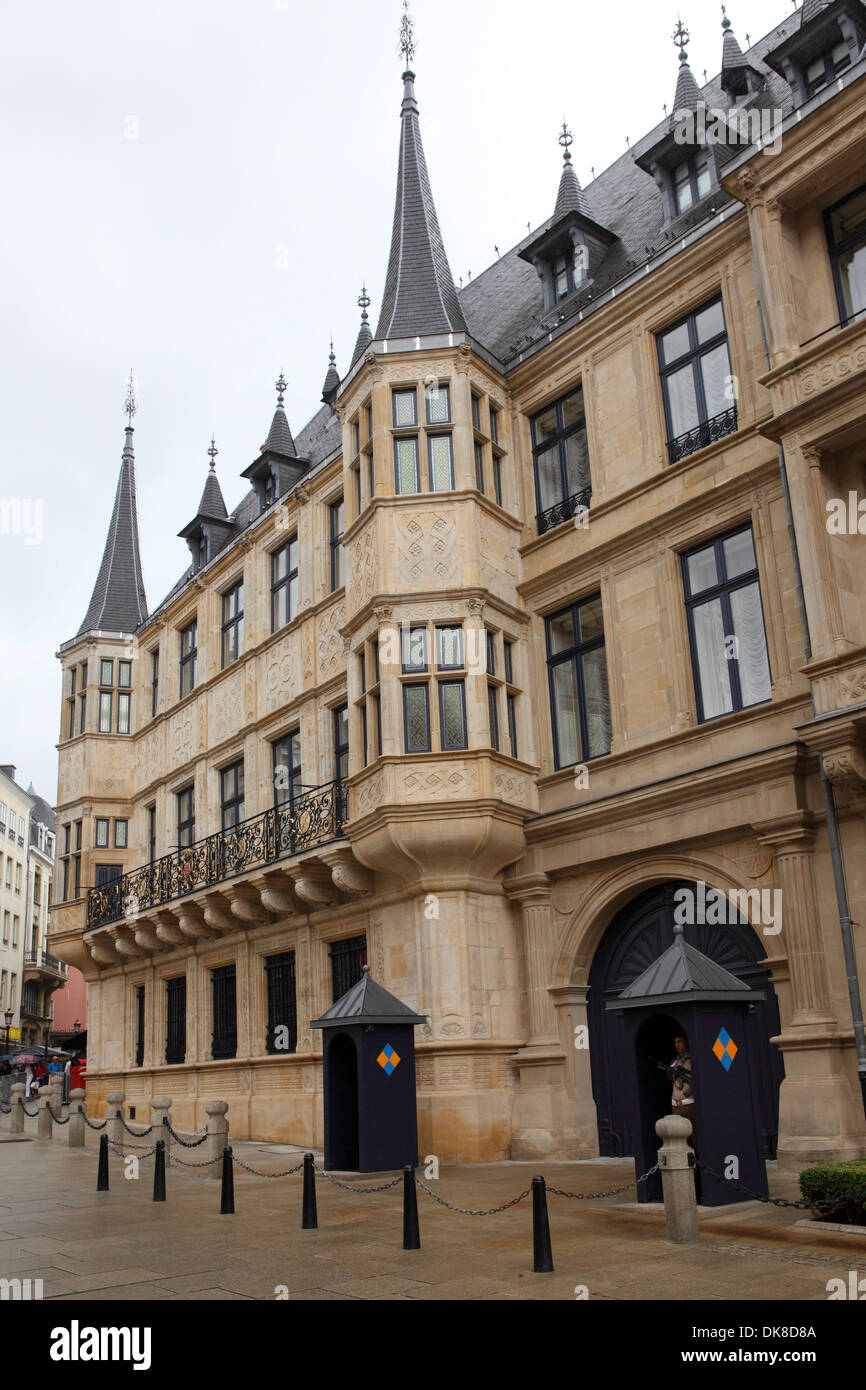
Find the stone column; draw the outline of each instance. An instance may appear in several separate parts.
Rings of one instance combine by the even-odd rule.
[[[23,1107],[26,1087],[24,1083],[15,1083],[11,1089],[11,1103],[12,1109],[10,1115],[10,1132],[21,1134],[24,1130],[24,1121],[25,1117]]]
[[[41,1140],[51,1140],[53,1135],[53,1124],[51,1111],[54,1110],[54,1092],[52,1086],[41,1094],[38,1101],[37,1138]]]
[[[665,1211],[667,1239],[674,1243],[696,1243],[699,1238],[699,1228],[695,1188],[694,1170],[690,1167],[688,1139],[692,1129],[691,1122],[680,1115],[669,1115],[658,1120],[654,1126],[663,1143],[658,1151]]]
[[[107,1095],[106,1118],[108,1122],[104,1132],[110,1141],[121,1146],[124,1142],[124,1132],[121,1121],[124,1117],[124,1111],[125,1093],[112,1092]]]
[[[573,1107],[579,1157],[597,1157],[599,1152],[597,1109],[593,1098],[588,1029],[587,996],[589,987],[584,984],[573,984],[551,989],[554,1005],[560,1018],[559,1035],[567,1052],[566,1075],[570,1075],[569,1090]]]
[[[790,1025],[834,1022],[830,1002],[824,945],[813,870],[814,830],[806,822],[805,812],[775,821],[756,823],[759,842],[768,846],[773,852],[781,890],[781,931],[777,938],[787,955],[791,975],[793,1008]],[[765,943],[769,945],[775,938],[764,936]]]
[[[551,956],[550,887],[545,875],[539,874],[530,882],[525,882],[508,895],[518,901],[522,910],[525,965],[525,980],[529,1018],[529,1036],[526,1047],[553,1046],[559,1051],[559,1043],[553,1003],[549,992]]]
[[[85,1143],[85,1113],[84,1102],[85,1092],[82,1088],[70,1090],[69,1108],[68,1147],[83,1147]]]
[[[170,1110],[172,1103],[172,1098],[162,1095],[151,1098],[151,1122],[154,1127],[150,1140],[154,1143],[161,1138],[165,1143],[165,1160],[167,1167],[170,1162],[170,1154],[171,1138],[167,1125],[163,1121],[170,1121]]]
[[[228,1103],[220,1100],[208,1101],[205,1108],[207,1115],[207,1158],[210,1163],[209,1176],[213,1179],[221,1179],[221,1163],[213,1160],[221,1160],[224,1147],[228,1144],[229,1127],[227,1119]]]

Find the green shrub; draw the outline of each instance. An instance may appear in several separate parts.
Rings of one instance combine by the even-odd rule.
[[[802,1170],[799,1177],[801,1196],[809,1202],[832,1201],[833,1206],[813,1208],[813,1216],[818,1220],[862,1225],[866,1225],[866,1159],[857,1159],[849,1161]]]

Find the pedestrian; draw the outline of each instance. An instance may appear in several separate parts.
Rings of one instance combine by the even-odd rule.
[[[30,1098],[31,1089],[34,1078],[33,1067],[28,1063],[25,1068],[25,1100]]]

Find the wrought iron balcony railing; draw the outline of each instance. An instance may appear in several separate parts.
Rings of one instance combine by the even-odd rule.
[[[68,965],[46,951],[38,950],[30,950],[25,953],[24,962],[26,966],[43,968],[64,976],[68,974]]]
[[[348,798],[345,784],[337,780],[306,793],[283,806],[265,812],[124,875],[88,892],[85,930],[91,930],[159,906],[234,877],[249,870],[342,837],[344,824],[348,817]]]
[[[672,465],[702,448],[736,431],[737,427],[737,407],[735,403],[727,410],[720,413],[674,439],[668,442],[669,461]]]
[[[559,502],[542,512],[538,513],[536,518],[538,534],[542,535],[566,521],[571,519],[579,512],[588,509],[592,494],[592,487],[589,486],[581,491]]]

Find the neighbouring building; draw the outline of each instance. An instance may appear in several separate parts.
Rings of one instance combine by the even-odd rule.
[[[27,789],[32,802],[29,824],[23,980],[21,1006],[22,1031],[28,1043],[49,1045],[53,1039],[55,991],[66,984],[71,968],[47,949],[51,925],[55,852],[55,815],[48,803],[36,793],[32,785]]]
[[[633,1121],[622,1101],[623,1021],[605,1007],[667,947],[682,910],[687,942],[763,994],[736,1042],[749,1069],[763,1150],[787,1165],[866,1153],[866,1058],[857,982],[866,976],[866,500],[866,8],[857,0],[809,0],[745,52],[724,19],[719,76],[697,85],[679,26],[679,73],[649,75],[650,106],[674,95],[671,114],[583,189],[562,128],[563,163],[538,227],[466,286],[455,284],[443,244],[422,145],[413,71],[405,71],[393,233],[376,331],[364,290],[360,334],[340,373],[332,350],[319,409],[295,435],[280,396],[265,442],[243,473],[250,492],[228,513],[211,449],[197,516],[175,520],[191,562],[168,596],[148,610],[139,558],[131,402],[105,553],[81,629],[59,649],[63,675],[58,801],[59,875],[50,946],[89,982],[89,1094],[122,1089],[133,1104],[168,1092],[180,1126],[201,1124],[206,1099],[226,1097],[235,1134],[321,1144],[321,1039],[309,1025],[371,965],[374,978],[429,1021],[416,1032],[420,1151],[462,1161],[632,1152]]]

